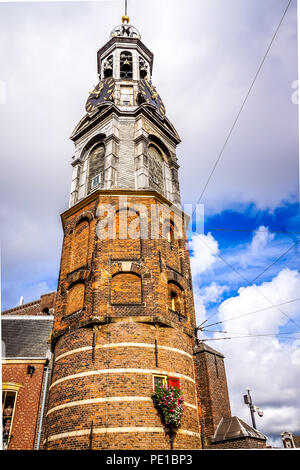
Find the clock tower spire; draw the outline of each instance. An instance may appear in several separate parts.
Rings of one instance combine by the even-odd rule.
[[[123,17],[122,18],[122,23],[126,22],[127,23],[131,22],[130,21],[130,19],[127,13],[127,0],[125,0],[125,13]]]
[[[174,127],[167,118],[164,104],[152,82],[153,54],[143,43],[139,31],[129,23],[129,18],[125,15],[126,19],[111,32],[109,41],[97,52],[97,68],[99,79],[97,86],[89,94],[86,104],[86,114],[75,129],[71,137],[75,145],[75,154],[73,160],[73,173],[70,200],[70,207],[77,203],[94,191],[100,189],[156,190],[179,208],[180,202],[176,148],[180,139]],[[148,158],[149,152],[156,156],[153,160]],[[99,163],[90,164],[90,157]],[[103,155],[105,145],[106,151]]]

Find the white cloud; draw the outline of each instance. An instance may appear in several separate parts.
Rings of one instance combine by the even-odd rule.
[[[217,284],[214,280],[211,284],[203,289],[203,295],[206,302],[207,303],[215,303],[220,301],[222,294],[228,290],[228,286],[221,286]]]
[[[262,225],[254,232],[254,234],[250,247],[250,252],[255,255],[260,254],[261,256],[261,250],[263,250],[268,243],[273,240],[275,236],[274,234],[269,232],[267,227],[266,227]]]
[[[213,281],[212,283],[205,287],[201,288],[197,285],[194,288],[194,297],[196,316],[196,324],[199,325],[205,320],[207,311],[207,307],[211,304],[215,304],[220,301],[221,297],[224,292],[228,291],[229,287],[228,286],[220,285]]]
[[[274,439],[279,438],[282,431],[289,430],[296,432],[300,432],[300,412],[298,400],[298,393],[300,382],[300,374],[299,365],[295,359],[295,355],[299,350],[300,341],[290,342],[281,342],[278,337],[252,337],[248,338],[238,338],[227,341],[213,341],[209,344],[220,349],[226,356],[226,366],[233,414],[239,416],[251,424],[249,410],[243,403],[242,397],[247,386],[251,388],[255,404],[264,410],[264,418],[257,417],[257,425],[260,430]],[[219,313],[219,320],[227,320],[235,316],[257,310],[270,304],[260,293],[271,299],[274,304],[288,301],[299,297],[300,287],[300,272],[284,269],[269,282],[265,282],[258,286],[258,291],[252,286],[240,289],[237,297],[229,299],[220,306]],[[300,333],[300,329],[276,308],[264,311],[235,320],[223,323],[223,327],[229,334],[215,334],[215,337],[246,335],[251,334],[278,333],[280,327],[285,326],[285,331]],[[283,312],[300,324],[299,301],[280,307]]]
[[[252,285],[238,290],[238,296],[232,297],[221,304],[219,311],[219,316],[220,320],[225,321],[226,326],[230,324],[230,330],[252,334],[256,332],[269,330],[272,332],[277,333],[280,326],[285,325],[288,321],[287,315],[292,318],[297,316],[299,309],[297,302],[288,304],[277,308],[272,308],[272,306],[293,300],[299,297],[300,287],[300,273],[286,268],[281,271],[271,282],[263,282],[260,286]],[[264,310],[254,315],[245,316],[240,319],[226,322],[230,318],[254,311],[263,309],[270,307],[270,309]],[[295,325],[291,324],[291,328],[295,330]]]
[[[200,234],[193,235],[191,241],[189,245],[191,250],[193,250],[193,254],[191,257],[191,265],[193,276],[195,277],[205,272],[212,267],[212,266],[217,260],[217,256],[219,252],[218,242],[214,238],[210,233],[206,234],[208,235]]]
[[[84,104],[92,87],[96,82],[96,52],[109,38],[109,33],[121,18],[119,2],[36,3],[0,4],[0,60],[2,65],[0,80],[6,83],[6,104],[1,107],[3,125],[0,130],[2,147],[1,198],[5,207],[5,216],[2,220],[4,250],[16,238],[11,228],[11,220],[26,217],[26,224],[36,228],[27,248],[26,259],[41,259],[48,250],[52,261],[43,265],[48,273],[55,259],[57,273],[59,269],[61,231],[58,214],[67,208],[73,145],[67,138],[84,113]],[[183,4],[178,0],[144,2],[132,0],[129,11],[132,22],[141,32],[143,41],[155,54],[153,81],[165,102],[168,116],[180,133],[183,141],[178,151],[183,202],[195,201],[206,181],[261,58],[283,11],[284,3],[271,0],[229,0],[225,10],[222,0],[190,1]],[[219,210],[253,202],[260,207],[273,208],[297,192],[297,107],[291,103],[291,84],[297,76],[296,8],[291,6],[245,110],[205,194],[206,209]],[[15,253],[21,267],[25,259],[21,249]],[[15,271],[9,279],[15,282],[26,282],[26,277],[16,281]],[[12,273],[13,269],[5,263],[4,268]],[[48,234],[57,231],[50,239]],[[32,271],[27,263],[27,273]]]
[[[253,237],[251,242],[245,251],[240,255],[238,255],[239,259],[239,264],[244,268],[248,267],[247,266],[260,264],[262,258],[262,254],[264,250],[268,247],[270,243],[275,237],[275,235],[269,232],[267,227],[261,225],[254,233]]]
[[[263,226],[260,226],[254,233],[254,235],[248,250],[249,255],[253,257],[261,256],[261,255],[263,251],[269,243],[273,240],[275,236],[274,234],[269,232],[267,227]]]

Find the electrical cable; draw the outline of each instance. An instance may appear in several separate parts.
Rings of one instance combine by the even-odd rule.
[[[222,231],[237,232],[256,233],[274,233],[288,235],[300,235],[300,232],[291,232],[287,231],[271,230],[267,229],[265,230],[255,229],[249,230],[251,229],[239,229],[221,228],[209,228],[205,229],[206,232],[217,231]]]
[[[204,240],[201,238],[198,239],[213,253],[217,256],[238,275],[242,280],[247,282],[247,285],[244,287],[247,287],[251,285],[253,281],[250,281],[246,278],[233,266],[225,260],[222,256],[214,250],[206,243],[205,244]],[[300,328],[300,325],[299,325],[291,318],[277,306],[264,294],[260,291],[256,285],[251,286],[262,296],[267,300],[275,307],[284,315],[298,327],[296,328]],[[220,311],[220,309],[215,312],[197,327],[197,329],[200,329],[202,325],[204,325],[206,322]],[[283,256],[281,255],[276,261],[271,264],[273,265]],[[231,297],[231,300],[228,301],[226,305],[235,297]],[[294,246],[299,243],[299,240],[293,245]],[[254,279],[257,279],[261,276],[258,276]]]
[[[273,337],[271,336],[276,337],[279,335],[271,335],[267,334],[267,335],[262,334],[260,335],[248,335],[232,337],[216,338],[209,338],[201,339],[200,342],[213,341],[225,340],[240,339],[250,338]],[[300,340],[300,337],[288,336],[286,336],[285,339],[288,340]]]
[[[279,306],[284,305],[295,302],[300,300],[300,298],[298,298],[289,301],[274,305],[274,306],[265,307],[255,311],[250,312],[226,319],[212,324],[206,325],[205,329],[210,327],[213,326],[237,319],[250,315],[266,310],[268,310]]]
[[[263,58],[247,93],[231,128],[223,146],[217,159],[209,176],[200,196],[197,201],[197,204],[199,204],[213,175],[216,168],[221,158],[231,136],[242,112],[261,70],[264,64],[266,59],[275,39],[283,21],[288,10],[292,0],[289,0],[284,12],[269,45]],[[192,216],[194,215],[196,209],[194,209]]]

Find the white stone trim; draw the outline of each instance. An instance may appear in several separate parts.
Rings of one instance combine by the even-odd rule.
[[[109,348],[124,347],[134,347],[155,348],[155,345],[150,343],[139,343],[129,342],[125,342],[123,343],[110,343],[102,345],[97,345],[96,344],[95,349]],[[91,351],[93,347],[89,346],[79,348],[69,351],[58,356],[55,360],[55,362],[62,358],[72,354],[75,354],[84,351]],[[193,359],[192,355],[184,351],[179,349],[161,345],[158,345],[158,349],[162,349],[170,351],[179,353],[185,355],[191,359]]]
[[[53,321],[55,316],[46,314],[42,316],[43,315],[6,315],[1,314],[1,320],[38,320]]]
[[[93,428],[93,434],[123,433],[164,433],[164,427],[116,427],[106,428]],[[55,441],[53,440],[63,439],[71,437],[79,437],[89,435],[91,431],[88,429],[85,430],[71,431],[50,436],[48,439],[48,442]],[[178,434],[193,436],[200,438],[200,433],[195,432],[181,429],[178,429]],[[44,444],[47,442],[44,440]]]
[[[183,374],[168,371],[152,369],[125,368],[116,368],[114,369],[110,369],[96,370],[70,375],[57,380],[51,384],[50,389],[56,385],[65,381],[87,376],[106,374],[113,373],[126,373],[147,374],[153,374],[166,375],[180,378],[185,379],[195,384],[195,380],[190,377]]]
[[[38,363],[42,364],[46,362],[47,358],[43,357],[44,358],[34,357],[36,358],[30,357],[17,357],[9,358],[11,357],[7,357],[2,359],[2,364],[9,364],[26,363],[24,364],[33,363]]]
[[[51,408],[47,413],[46,417],[47,416],[56,411],[69,407],[81,406],[86,405],[99,403],[118,402],[152,402],[152,399],[150,397],[128,396],[116,397],[108,397],[89,399],[70,402]],[[197,410],[197,406],[193,405],[189,403],[184,403],[186,406]]]

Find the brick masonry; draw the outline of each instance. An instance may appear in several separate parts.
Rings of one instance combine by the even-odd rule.
[[[44,315],[53,314],[55,309],[56,297],[56,292],[53,292],[42,295],[39,300],[27,303],[2,312],[1,313],[2,316],[9,315]]]
[[[40,401],[44,370],[44,365],[40,363],[16,363],[2,364],[2,383],[12,383],[21,385],[17,393],[17,397],[16,401],[11,433],[12,437],[9,444],[9,450],[33,450],[36,436],[38,419],[39,405]],[[35,371],[32,377],[27,373],[27,365],[34,365]]]
[[[226,418],[231,416],[231,413],[224,362],[224,356],[210,348],[207,350],[202,346],[196,347],[194,356],[195,360],[195,367],[197,379],[197,389],[199,404],[199,421],[203,427],[206,447],[210,445],[210,437],[213,436],[222,417]]]
[[[70,207],[62,216],[64,235],[57,293],[45,294],[40,300],[6,311],[3,315],[54,315],[54,325],[51,337],[53,355],[43,428],[41,449],[170,449],[170,439],[152,402],[154,375],[178,378],[184,395],[185,407],[181,425],[174,442],[174,449],[201,449],[201,431],[207,447],[220,421],[231,416],[223,356],[215,351],[204,349],[197,345],[195,316],[188,246],[185,236],[177,238],[175,233],[183,221],[180,198],[176,149],[180,139],[174,127],[153,103],[124,109],[120,100],[119,63],[114,59],[115,94],[113,102],[91,115],[87,114],[76,127],[71,137],[75,144]],[[18,396],[11,449],[29,449],[34,447],[43,376],[43,365],[39,364],[33,377],[26,375],[27,364],[4,364],[3,379],[21,384]],[[131,40],[134,80],[133,87],[134,103],[138,104],[139,77],[137,65],[141,55],[152,70],[153,57],[141,41],[131,38],[113,37],[108,44],[116,46],[117,55]],[[213,448],[248,448],[261,445],[260,441],[247,438],[215,444]],[[117,235],[115,239],[99,237],[99,223],[103,225],[102,235],[110,229]],[[98,52],[98,67],[107,57],[107,45]],[[107,215],[107,211],[98,212],[106,205],[115,208],[115,216]],[[91,188],[92,179],[99,175],[99,187]],[[169,207],[172,203],[176,206],[171,215],[174,225],[170,221]],[[138,226],[143,229],[141,234],[135,233]],[[126,213],[128,217],[126,228],[123,217]]]
[[[179,378],[186,405],[181,427],[175,439],[174,449],[200,449],[200,443],[195,374],[193,356],[195,321],[188,252],[185,239],[169,241],[162,236],[166,210],[158,198],[142,196],[128,197],[127,202],[130,207],[137,204],[143,204],[147,214],[134,214],[136,218],[147,217],[148,230],[150,234],[150,215],[154,208],[156,213],[162,213],[159,235],[160,239],[146,239],[98,240],[96,227],[100,220],[95,217],[99,204],[114,204],[117,212],[119,200],[117,195],[105,196],[99,191],[94,200],[86,206],[72,209],[63,215],[64,237],[53,339],[55,350],[55,364],[50,388],[46,424],[44,432],[44,445],[49,449],[88,449],[91,445],[91,424],[93,423],[92,445],[94,449],[118,448],[123,449],[170,449],[170,441],[152,401],[154,375],[174,376]],[[181,300],[180,314],[170,306],[170,283],[174,285],[174,290],[180,290]],[[69,271],[73,259],[82,259],[82,265],[75,270]],[[78,231],[82,219],[85,223],[85,229]],[[86,258],[82,252],[82,246],[86,247]],[[80,236],[80,243],[76,242],[76,236]]]
[[[265,449],[266,447],[266,441],[264,440],[256,439],[248,437],[244,438],[224,441],[217,443],[211,445],[211,449],[230,449],[234,450],[243,449]]]

